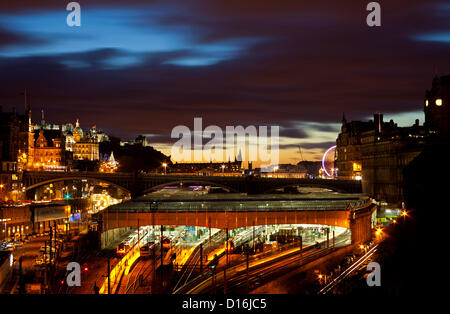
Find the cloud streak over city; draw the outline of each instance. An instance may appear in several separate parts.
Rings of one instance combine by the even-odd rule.
[[[450,8],[448,4],[425,1],[397,1],[382,4],[382,28],[369,28],[365,22],[367,1],[323,1],[319,3],[298,1],[191,1],[80,1],[82,12],[82,26],[70,28],[66,24],[66,3],[59,1],[17,1],[0,4],[0,100],[4,107],[23,110],[22,90],[28,88],[34,120],[39,119],[39,110],[44,109],[48,121],[74,121],[78,118],[87,127],[94,125],[117,136],[130,139],[139,134],[151,134],[150,142],[167,153],[171,129],[177,125],[192,126],[194,117],[203,117],[204,125],[281,125],[282,162],[298,161],[298,145],[303,146],[305,157],[318,160],[325,147],[335,141],[343,111],[349,119],[368,119],[376,110],[413,124],[417,112],[422,109],[424,93],[435,73],[444,74],[450,72]]]

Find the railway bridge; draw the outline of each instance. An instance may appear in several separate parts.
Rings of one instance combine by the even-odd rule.
[[[315,179],[297,178],[266,178],[247,176],[198,176],[176,175],[139,174],[131,173],[111,173],[89,172],[29,172],[25,171],[22,176],[22,181],[26,191],[32,191],[37,188],[44,185],[60,181],[81,180],[92,180],[107,183],[122,189],[134,197],[140,196],[167,186],[176,185],[184,186],[195,185],[208,185],[220,187],[231,192],[235,192],[251,194],[260,194],[269,193],[277,189],[296,186],[326,188],[337,192],[362,193],[361,181],[349,180]]]
[[[329,197],[315,197],[288,195],[252,196],[243,198],[242,194],[222,195],[207,195],[202,199],[197,197],[192,199],[163,199],[141,198],[108,207],[100,214],[99,225],[102,233],[111,235],[118,229],[148,225],[181,225],[225,229],[229,230],[260,225],[299,224],[311,224],[337,226],[351,229],[352,242],[357,243],[368,241],[372,236],[372,229],[374,225],[374,214],[376,206],[371,199],[362,195],[346,194],[342,195],[336,194]]]

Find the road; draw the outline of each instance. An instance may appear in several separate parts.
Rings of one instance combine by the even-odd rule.
[[[27,282],[34,280],[36,280],[35,275],[38,266],[35,263],[35,258],[41,255],[40,250],[41,246],[44,246],[45,241],[49,242],[49,235],[32,238],[27,242],[21,245],[16,247],[12,253],[14,260],[14,267],[17,271],[19,268],[19,261],[22,257],[22,274],[28,278]],[[3,289],[2,293],[16,293],[18,288],[19,280],[18,276],[12,277],[12,282],[8,283]]]

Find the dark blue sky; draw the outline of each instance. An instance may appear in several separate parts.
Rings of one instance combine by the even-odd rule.
[[[450,74],[450,3],[442,1],[379,1],[382,8],[382,27],[370,29],[365,22],[367,1],[254,1],[246,0],[168,1],[80,1],[82,26],[69,28],[66,24],[66,6],[69,1],[15,1],[0,2],[0,104],[9,109],[14,106],[23,111],[23,101],[19,93],[26,87],[29,91],[34,118],[38,119],[41,108],[45,108],[46,120],[53,122],[80,121],[84,128],[94,125],[123,138],[131,138],[140,133],[153,134],[149,140],[162,149],[156,142],[165,142],[173,127],[180,124],[192,126],[194,117],[203,117],[204,125],[272,124],[281,125],[282,146],[286,150],[281,162],[298,162],[296,144],[303,145],[305,154],[317,159],[326,147],[335,140],[343,111],[349,119],[366,119],[378,110],[403,123],[412,124],[416,117],[423,119],[422,111],[424,93],[436,71],[440,75]]]

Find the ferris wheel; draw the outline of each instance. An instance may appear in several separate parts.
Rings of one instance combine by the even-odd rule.
[[[321,170],[322,170],[324,175],[328,177],[334,177],[336,173],[335,164],[335,155],[336,145],[334,145],[326,150],[322,158],[322,166]]]

